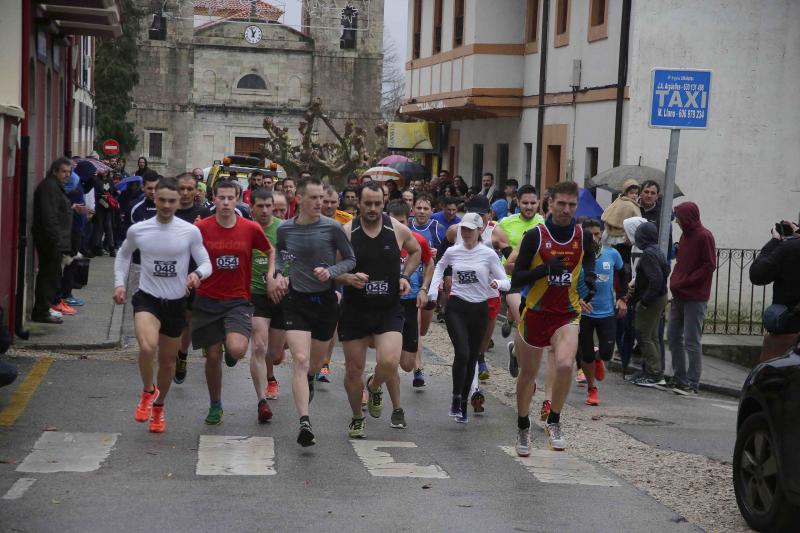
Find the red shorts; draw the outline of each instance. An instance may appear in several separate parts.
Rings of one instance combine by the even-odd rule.
[[[571,313],[565,314],[559,314],[538,312],[528,309],[524,311],[519,329],[520,333],[524,341],[529,345],[535,348],[548,348],[551,344],[551,339],[557,330],[567,325],[579,326],[580,316]]]
[[[498,296],[487,301],[488,307],[488,317],[490,321],[496,319],[499,314],[501,307],[501,298],[502,297]]]

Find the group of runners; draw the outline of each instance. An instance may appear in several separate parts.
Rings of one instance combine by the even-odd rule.
[[[250,370],[257,400],[257,420],[264,424],[274,416],[268,403],[280,395],[272,367],[282,362],[287,347],[292,356],[292,395],[299,422],[297,441],[303,448],[316,444],[309,409],[316,381],[328,381],[330,359],[337,336],[345,355],[344,385],[352,413],[348,431],[349,438],[366,438],[364,408],[373,419],[382,416],[384,384],[392,403],[391,427],[406,428],[407,422],[401,402],[400,371],[413,372],[412,386],[425,386],[420,337],[426,333],[437,305],[446,306],[445,323],[453,345],[452,392],[448,414],[459,423],[468,423],[470,405],[477,414],[485,410],[478,380],[488,377],[483,354],[488,350],[504,293],[509,313],[503,334],[516,333],[509,345],[509,370],[517,379],[517,454],[530,455],[530,407],[543,350],[549,348],[546,399],[541,412],[552,449],[565,449],[560,416],[571,382],[576,355],[590,381],[589,394],[597,398],[596,382],[602,379],[602,359],[611,358],[605,341],[605,314],[617,312],[620,303],[613,298],[616,259],[600,246],[599,228],[582,226],[574,221],[579,192],[574,183],[559,183],[550,191],[542,217],[536,190],[527,184],[517,191],[519,213],[494,223],[487,197],[478,194],[468,201],[464,217],[445,231],[430,216],[434,200],[421,193],[412,204],[404,199],[390,201],[382,183],[368,181],[358,189],[356,216],[338,210],[338,192],[317,178],[306,175],[298,179],[291,202],[294,214],[284,221],[290,203],[284,193],[257,188],[248,192],[250,220],[242,215],[240,185],[228,179],[214,184],[212,210],[196,205],[196,177],[190,173],[144,185],[147,198],[116,257],[114,301],[123,305],[129,265],[139,259],[139,288],[131,299],[143,389],[134,416],[154,433],[165,431],[164,403],[171,384],[185,381],[189,346],[203,350],[210,403],[205,422],[210,425],[222,423],[222,361],[231,368],[251,350]],[[376,349],[375,369],[365,377],[368,348]],[[603,275],[595,275],[595,257],[603,263]],[[593,331],[601,337],[600,351],[594,350]],[[596,292],[603,308],[596,311],[591,302]]]

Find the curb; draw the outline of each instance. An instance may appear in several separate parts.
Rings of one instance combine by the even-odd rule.
[[[701,382],[699,385],[700,390],[711,392],[735,398],[741,398],[741,389],[727,386]],[[613,360],[606,363],[607,369],[618,373],[622,373],[622,364]]]

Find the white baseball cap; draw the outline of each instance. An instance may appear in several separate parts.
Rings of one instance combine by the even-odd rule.
[[[461,226],[471,229],[476,229],[481,230],[484,226],[482,217],[476,213],[468,213],[464,215],[461,221]]]

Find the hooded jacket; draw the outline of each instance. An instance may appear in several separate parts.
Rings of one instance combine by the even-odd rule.
[[[670,288],[674,297],[680,300],[707,302],[710,297],[711,285],[716,266],[716,251],[715,240],[711,232],[701,224],[699,207],[694,202],[685,202],[675,208],[676,218],[680,224],[683,233],[678,245],[677,260],[670,282]]]
[[[641,210],[636,201],[624,195],[624,192],[611,205],[606,208],[601,217],[602,220],[605,224],[609,237],[614,238],[624,237],[623,221],[629,218],[641,216]],[[623,192],[634,186],[638,187],[638,183],[632,179],[624,181]]]
[[[649,221],[640,225],[635,234],[635,243],[642,251],[642,255],[636,267],[636,275],[633,295],[631,299],[631,304],[640,303],[647,308],[655,299],[667,293],[667,279],[669,275],[669,266],[665,257],[658,246],[658,232],[655,225]]]
[[[772,304],[780,304],[792,308],[800,303],[800,283],[797,276],[800,271],[800,236],[792,236],[783,240],[771,239],[762,249],[750,267],[749,274],[752,283],[759,286],[774,283],[772,300]]]

